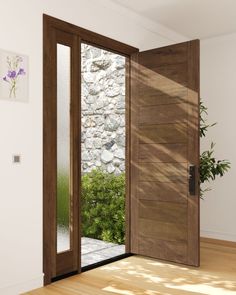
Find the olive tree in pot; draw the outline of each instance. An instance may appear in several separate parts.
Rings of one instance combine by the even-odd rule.
[[[230,168],[230,162],[227,160],[220,160],[216,159],[214,155],[214,151],[215,143],[212,142],[210,146],[209,150],[203,151],[200,156],[200,196],[202,200],[204,198],[204,194],[205,192],[210,190],[210,188],[209,187],[204,189],[202,188],[202,184],[212,181],[214,181],[217,176],[218,176],[222,177]],[[210,128],[216,125],[216,123],[210,124],[208,124],[206,118],[208,114],[207,109],[207,108],[203,103],[201,100],[200,105],[200,138],[201,138],[205,137],[208,130]]]

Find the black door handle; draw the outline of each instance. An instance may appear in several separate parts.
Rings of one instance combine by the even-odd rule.
[[[196,193],[196,166],[194,165],[190,165],[189,168],[189,194],[191,195],[195,195]]]

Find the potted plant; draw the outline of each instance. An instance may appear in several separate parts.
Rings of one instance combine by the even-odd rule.
[[[210,190],[210,188],[209,187],[204,189],[202,188],[202,184],[207,182],[214,181],[217,176],[218,176],[222,177],[230,168],[230,162],[227,160],[220,160],[216,159],[214,155],[214,151],[215,143],[212,142],[210,146],[209,150],[203,151],[200,156],[200,196],[203,200],[204,194],[205,192]],[[207,119],[206,121],[207,114],[208,116],[207,108],[203,103],[201,100],[200,105],[200,138],[201,138],[205,137],[208,130],[210,128],[216,125],[216,123],[211,124],[207,124]]]

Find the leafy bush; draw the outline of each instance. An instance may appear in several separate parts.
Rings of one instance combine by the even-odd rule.
[[[82,235],[86,237],[96,238],[102,240],[119,244],[123,244],[125,235],[125,177],[124,173],[117,175],[105,173],[100,170],[94,170],[91,172],[83,175],[82,180]]]
[[[119,175],[109,174],[100,170],[93,170],[92,172],[84,174],[82,177],[81,216],[82,214],[82,236],[98,239],[119,244],[124,244],[125,240],[125,174],[123,173]],[[58,213],[57,221],[60,226],[68,226],[69,220],[68,187],[69,183],[67,174],[61,173],[58,177],[58,185],[57,192],[58,196],[57,215]]]

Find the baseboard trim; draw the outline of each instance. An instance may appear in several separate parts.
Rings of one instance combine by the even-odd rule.
[[[222,232],[209,230],[201,230],[200,235],[202,237],[213,239],[226,241],[235,242],[236,242],[236,235],[231,233],[226,232]]]
[[[43,287],[43,279],[44,275],[42,273],[41,275],[33,278],[24,282],[20,282],[16,284],[8,286],[2,287],[0,289],[0,294],[9,295],[18,295],[38,288]]]
[[[200,240],[203,243],[207,243],[219,245],[223,246],[236,248],[236,242],[232,241],[223,240],[211,238],[205,237],[201,237]]]

